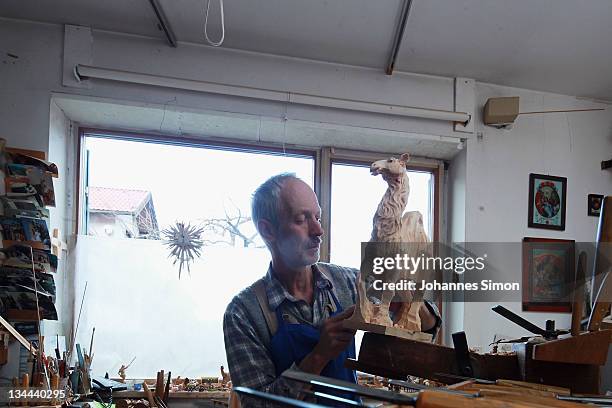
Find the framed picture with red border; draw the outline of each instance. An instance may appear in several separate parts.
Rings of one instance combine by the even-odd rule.
[[[522,256],[523,260],[522,271],[522,311],[551,312],[571,312],[572,290],[574,286],[575,268],[575,240],[570,240],[524,237],[522,244]]]
[[[565,230],[566,210],[567,180],[565,177],[561,177],[536,174],[530,174],[529,179],[529,191],[528,226],[531,228],[537,228],[559,230]]]

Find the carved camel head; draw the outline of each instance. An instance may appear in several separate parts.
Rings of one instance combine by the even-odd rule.
[[[408,153],[403,153],[399,159],[392,157],[387,160],[379,160],[371,164],[370,173],[375,176],[380,174],[386,182],[391,182],[400,183],[406,170],[406,164],[409,160],[410,156]]]

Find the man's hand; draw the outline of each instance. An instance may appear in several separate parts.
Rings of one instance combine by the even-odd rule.
[[[348,318],[353,314],[355,306],[352,306],[337,315],[326,320],[322,325],[320,329],[321,335],[319,342],[313,351],[324,357],[329,361],[337,357],[349,344],[355,336],[356,331],[352,329],[343,328],[343,321]]]
[[[303,359],[299,366],[301,370],[314,374],[319,374],[329,361],[336,358],[350,343],[353,339],[356,331],[352,329],[343,328],[343,321],[352,315],[355,307],[351,306],[338,315],[331,317],[324,322],[320,329],[321,335],[318,343],[310,354]]]

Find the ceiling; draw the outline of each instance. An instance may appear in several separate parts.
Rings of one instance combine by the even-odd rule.
[[[479,81],[612,101],[612,0],[413,0],[395,68],[399,71],[474,78]],[[225,47],[375,68],[385,70],[404,0],[225,0]],[[159,28],[149,0],[1,0],[0,16],[54,23],[84,25],[97,29],[145,35],[166,40]],[[158,0],[179,42],[205,43],[202,33],[206,0]],[[209,32],[213,40],[219,37],[218,0],[211,0],[211,16]]]

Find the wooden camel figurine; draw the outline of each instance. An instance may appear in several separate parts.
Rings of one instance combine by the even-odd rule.
[[[387,160],[380,160],[372,163],[370,170],[373,176],[381,175],[387,183],[388,187],[379,204],[373,219],[373,227],[370,243],[385,243],[385,254],[376,253],[377,256],[393,256],[397,253],[408,253],[410,257],[426,252],[429,241],[423,225],[422,215],[418,211],[404,212],[410,191],[409,180],[406,170],[406,164],[409,159],[409,154],[405,153],[398,159],[393,157]],[[363,328],[367,330],[374,325],[390,327],[416,332],[421,330],[419,311],[422,304],[422,291],[414,291],[411,296],[407,291],[401,291],[397,294],[402,302],[400,308],[391,320],[389,309],[391,302],[396,294],[394,290],[383,290],[380,296],[380,302],[376,304],[369,300],[367,287],[373,276],[364,276],[360,274],[357,281],[358,299],[354,315],[349,320],[352,327],[359,326],[359,322],[371,325]],[[423,279],[425,271],[420,270],[413,274],[403,269],[387,269],[383,274],[375,277],[386,282],[396,282],[403,279],[419,282]]]

